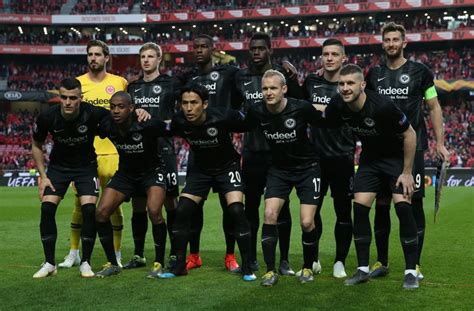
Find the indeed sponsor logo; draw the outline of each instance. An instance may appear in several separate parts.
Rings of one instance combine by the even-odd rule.
[[[245,93],[245,98],[248,100],[252,99],[253,100],[258,100],[258,99],[262,100],[263,98],[263,93],[258,91],[254,92],[255,93],[251,93],[247,91]]]
[[[101,99],[98,98],[94,99],[85,99],[85,101],[93,105],[100,106],[108,106],[109,104],[109,100],[107,99]]]
[[[72,145],[83,143],[88,141],[88,139],[87,135],[83,135],[85,136],[75,137],[70,137],[66,138],[58,137],[56,138],[58,142],[63,144]]]
[[[319,96],[315,94],[313,96],[313,102],[316,103],[325,104],[329,104],[329,103],[331,99],[330,97],[326,96]]]
[[[215,81],[214,83],[206,84],[204,84],[205,88],[209,91],[216,91],[217,87],[217,83]]]
[[[214,145],[219,144],[219,142],[217,137],[213,138],[215,139],[207,139],[209,140],[201,139],[188,139],[190,145],[199,146]]]
[[[362,128],[358,127],[351,127],[351,128],[354,132],[363,136],[375,136],[379,135],[379,134],[375,128],[369,129]]]
[[[143,152],[143,147],[144,149],[143,142],[141,142],[137,144],[125,144],[127,143],[121,144],[116,144],[116,148],[119,150],[136,152],[136,151],[141,152]]]
[[[159,104],[160,102],[160,97],[147,97],[144,96],[140,97],[135,97],[134,100],[135,104]]]
[[[296,139],[297,133],[296,135],[296,130],[291,131],[293,132],[287,133],[279,133],[281,132],[270,133],[266,130],[263,132],[267,139],[272,140],[291,140]]]
[[[409,93],[409,87],[399,88],[390,87],[390,86],[387,88],[383,88],[379,86],[377,90],[378,90],[379,94],[386,95],[408,95]]]

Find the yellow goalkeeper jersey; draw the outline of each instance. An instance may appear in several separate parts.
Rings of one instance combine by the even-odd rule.
[[[90,79],[88,73],[77,77],[82,86],[83,100],[91,104],[105,108],[110,110],[109,104],[109,100],[113,94],[119,91],[126,91],[127,87],[127,81],[123,77],[108,73],[107,72],[104,79],[100,82],[95,82]],[[112,154],[118,154],[114,146],[109,139],[101,139],[97,136],[94,141],[94,145],[97,155]]]

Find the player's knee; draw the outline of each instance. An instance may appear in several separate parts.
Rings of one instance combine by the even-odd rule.
[[[312,231],[315,227],[314,219],[309,218],[307,219],[301,219],[300,225],[302,229],[304,232],[308,232]]]
[[[110,215],[112,214],[108,211],[111,209],[109,209],[104,205],[103,205],[98,208],[97,208],[95,213],[96,219],[96,221],[101,222],[106,222],[110,220]]]
[[[57,209],[57,205],[51,202],[43,202],[41,206],[41,217],[42,219],[47,218],[54,218]]]
[[[264,220],[266,224],[277,224],[278,216],[278,212],[272,209],[266,208],[265,211],[264,216]]]
[[[90,204],[85,204],[81,206],[82,213],[84,218],[87,218],[94,217],[96,208],[95,204],[94,204],[88,203]]]

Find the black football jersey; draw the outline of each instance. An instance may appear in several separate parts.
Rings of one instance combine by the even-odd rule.
[[[354,136],[350,128],[344,123],[341,127],[335,128],[324,128],[312,127],[312,136],[317,153],[320,158],[333,158],[338,157],[353,156],[355,147],[355,141]],[[315,104],[328,105],[333,97],[339,96],[337,86],[337,82],[329,82],[322,76],[315,74],[309,74],[305,80],[303,85],[303,89],[305,93],[305,98]]]
[[[87,166],[96,163],[96,153],[93,145],[94,139],[97,133],[98,125],[104,118],[110,116],[110,112],[103,108],[94,106],[85,102],[80,102],[79,115],[73,120],[66,120],[61,114],[61,105],[55,105],[46,110],[39,115],[34,126],[33,139],[39,142],[44,142],[48,134],[51,133],[54,144],[50,156],[50,166],[57,166],[71,168],[78,168]]]
[[[313,166],[317,164],[317,156],[314,145],[308,136],[308,124],[318,122],[321,118],[321,112],[315,109],[311,103],[303,100],[299,100],[291,98],[287,98],[287,104],[282,112],[275,114],[269,112],[264,101],[251,106],[246,116],[246,120],[250,125],[255,127],[260,131],[270,147],[272,158],[272,165],[278,168],[289,170],[294,169],[304,169]]]
[[[250,68],[239,70],[236,75],[236,85],[238,90],[243,98],[243,110],[246,112],[253,106],[257,105],[264,102],[262,90],[262,78],[263,74],[257,73]],[[246,133],[245,132],[243,146],[244,150],[253,152],[264,151],[269,151],[270,149],[265,138],[259,130],[255,129]],[[287,96],[295,98],[303,98],[303,94],[296,78],[290,79],[284,68],[276,64],[272,64],[272,68],[279,71],[285,75],[288,89]]]
[[[197,68],[195,68],[181,77],[182,84],[197,83],[206,87],[209,92],[209,98],[208,103],[209,107],[223,107],[228,109],[231,108],[238,109],[242,102],[240,95],[237,91],[235,85],[235,73],[239,70],[237,67],[225,64],[226,65],[217,65],[212,68],[211,72],[208,73],[202,72]]]
[[[347,123],[355,135],[360,139],[362,146],[361,160],[376,159],[386,157],[403,157],[403,137],[402,133],[406,131],[410,125],[407,117],[398,107],[395,103],[388,98],[370,90],[366,90],[367,97],[364,105],[360,111],[356,112],[352,111],[342,99],[341,97],[336,97],[332,99],[325,112],[325,116],[331,120],[335,120]]]
[[[163,121],[171,119],[176,109],[176,105],[180,90],[179,82],[167,75],[161,74],[156,79],[146,82],[141,78],[129,84],[127,90],[131,97],[136,107],[144,109],[153,116]],[[175,154],[173,141],[171,137],[159,137],[159,151],[163,154]]]
[[[157,137],[162,137],[169,134],[166,123],[156,118],[152,118],[144,122],[133,121],[129,129],[124,133],[120,131],[110,116],[100,124],[99,131],[101,138],[109,138],[115,146],[119,154],[119,170],[130,176],[138,177],[149,173],[157,168],[164,168],[164,163],[162,158],[158,151],[158,141]]]
[[[433,75],[429,69],[423,64],[407,60],[405,64],[395,70],[390,69],[386,65],[382,65],[371,68],[366,76],[367,88],[376,91],[380,94],[390,97],[400,108],[405,113],[409,120],[417,135],[417,150],[426,150],[428,146],[427,141],[427,135],[423,112],[423,102],[425,91],[434,85]]]
[[[188,142],[193,153],[193,164],[203,170],[212,171],[218,171],[225,170],[230,164],[240,161],[240,156],[236,151],[233,145],[231,135],[232,132],[241,132],[245,130],[244,117],[242,113],[236,110],[223,108],[208,108],[206,111],[206,119],[204,123],[200,125],[194,125],[187,121],[182,111],[174,116],[171,125],[171,130],[173,134],[184,138]]]

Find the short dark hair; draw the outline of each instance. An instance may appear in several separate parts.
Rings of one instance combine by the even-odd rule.
[[[90,47],[101,47],[105,56],[107,56],[110,54],[108,45],[104,42],[100,40],[90,40],[87,45],[86,51],[88,54]]]
[[[182,95],[185,93],[192,92],[196,93],[200,97],[203,102],[208,100],[209,96],[209,92],[208,92],[207,88],[200,84],[196,83],[189,83],[191,84],[186,84],[181,90],[180,94],[180,98],[182,98]]]
[[[213,47],[214,43],[214,42],[213,38],[209,35],[205,34],[201,34],[197,35],[194,39],[194,40],[199,39],[204,39],[208,41],[209,46]]]
[[[268,49],[271,49],[271,41],[270,37],[267,33],[261,32],[256,32],[258,33],[254,33],[251,38],[250,41],[251,42],[255,40],[261,40],[265,41],[266,44]]]
[[[362,75],[363,77],[363,73],[362,68],[355,64],[347,64],[343,66],[339,74],[342,76],[345,75],[353,74],[358,73]]]
[[[405,40],[406,30],[404,26],[400,24],[397,24],[393,22],[389,22],[382,27],[382,40],[387,32],[392,32],[399,31],[401,34],[402,39]]]
[[[66,78],[61,81],[59,86],[60,88],[64,88],[67,90],[72,90],[78,88],[82,94],[82,88],[81,83],[78,79],[74,78]]]
[[[124,98],[129,104],[133,104],[132,99],[129,93],[128,93],[124,91],[118,91],[112,95],[110,99],[110,101],[115,98]]]
[[[345,54],[345,49],[343,43],[339,40],[334,38],[330,38],[326,40],[325,40],[322,45],[323,48],[327,46],[330,46],[335,45],[340,47]]]

